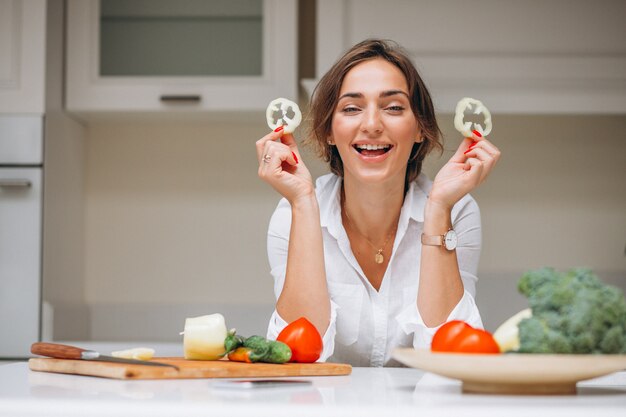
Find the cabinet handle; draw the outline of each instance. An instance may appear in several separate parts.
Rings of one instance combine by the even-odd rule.
[[[0,187],[5,188],[27,188],[31,187],[32,184],[30,180],[24,179],[0,179]]]
[[[160,95],[160,101],[168,103],[179,103],[184,102],[197,103],[201,101],[201,95]]]

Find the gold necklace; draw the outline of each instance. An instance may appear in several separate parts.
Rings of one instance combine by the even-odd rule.
[[[384,263],[384,258],[383,251],[389,241],[394,233],[397,226],[390,232],[382,246],[378,249],[370,240],[357,229],[354,227],[348,214],[347,208],[344,201],[344,211],[348,224],[352,230],[356,231],[360,235],[373,247],[376,251],[374,255],[374,260],[376,264],[380,264]]]

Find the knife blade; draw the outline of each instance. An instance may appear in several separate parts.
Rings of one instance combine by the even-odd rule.
[[[54,343],[36,342],[31,345],[31,353],[38,355],[59,359],[69,359],[82,360],[99,361],[140,365],[151,366],[156,366],[171,367],[180,370],[176,365],[165,363],[132,359],[121,358],[103,355],[96,351],[84,349],[78,347]]]

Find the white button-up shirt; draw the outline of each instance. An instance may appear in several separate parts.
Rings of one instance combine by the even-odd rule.
[[[378,291],[371,285],[351,250],[349,239],[342,224],[340,197],[342,179],[332,173],[318,178],[316,187],[323,238],[326,275],[331,307],[330,325],[323,336],[324,348],[320,361],[342,362],[358,366],[398,366],[390,356],[396,347],[425,348],[429,346],[436,329],[425,326],[417,307],[418,282],[420,278],[421,238],[426,200],[433,183],[423,174],[410,184],[401,212],[391,258]],[[452,223],[458,237],[456,252],[464,290],[463,296],[446,321],[457,319],[466,321],[473,326],[482,328],[482,322],[474,300],[481,243],[481,226],[479,209],[474,199],[467,194],[452,209]],[[286,200],[282,198],[270,221],[268,233],[268,253],[275,294],[278,299],[285,281],[292,208]],[[267,337],[273,340],[287,324],[275,310],[270,319]]]

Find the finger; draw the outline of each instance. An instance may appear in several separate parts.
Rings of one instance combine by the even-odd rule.
[[[267,141],[263,150],[262,153],[263,156],[277,152],[280,154],[287,153],[285,154],[291,153],[293,159],[297,164],[298,158],[296,153],[292,151],[290,147],[278,141]]]
[[[493,156],[483,149],[477,146],[467,150],[465,154],[467,158],[474,158],[478,159],[484,163],[489,164],[495,162]]]
[[[472,182],[473,182],[475,186],[479,184],[482,178],[482,174],[484,169],[484,164],[479,160],[475,158],[468,158],[466,162],[467,174]]]
[[[261,164],[261,159],[264,154],[266,144],[280,139],[283,134],[283,130],[281,129],[277,131],[276,130],[271,132],[260,139],[256,143],[257,158]]]
[[[259,175],[276,174],[282,172],[283,168],[297,165],[297,160],[294,153],[286,146],[282,144],[274,142],[268,142],[260,164],[259,171]],[[286,163],[286,167],[282,163]]]
[[[473,144],[478,143],[471,138],[464,138],[463,140],[457,149],[455,153],[450,159],[451,162],[460,163],[465,163],[467,158],[465,154],[464,154]]]
[[[473,130],[471,140],[472,138],[475,142],[476,141],[486,140],[481,133],[476,130]]]
[[[289,147],[289,148],[293,154],[296,164],[297,164],[301,156],[300,155],[297,143],[294,137],[291,133],[287,133],[283,135],[282,135],[280,139],[281,143]]]
[[[493,157],[496,161],[499,160],[501,153],[499,149],[497,147],[487,140],[482,140],[482,141],[478,143],[476,147],[478,147],[482,148]]]
[[[259,168],[259,175],[264,179],[281,177],[285,173],[294,174],[296,169],[295,163],[293,159],[293,154],[290,152],[279,152],[274,154],[265,162]]]
[[[500,156],[500,151],[494,146],[487,141],[483,140],[472,147],[465,152],[466,157],[474,157],[480,159],[485,165],[487,173],[482,174],[485,176],[494,168],[498,161]]]
[[[291,133],[285,133],[280,138],[282,143],[288,146],[293,150],[297,150],[297,144],[295,140],[295,139]]]
[[[465,162],[465,158],[462,156],[467,154],[468,150],[487,140],[482,137],[482,135],[476,130],[474,130],[471,137],[466,137],[457,150],[457,151],[453,157],[454,162]]]
[[[469,159],[476,160],[476,159],[482,163],[482,171],[480,180],[481,184],[496,164],[496,159],[486,151],[477,147],[476,147],[468,151],[467,155]]]

